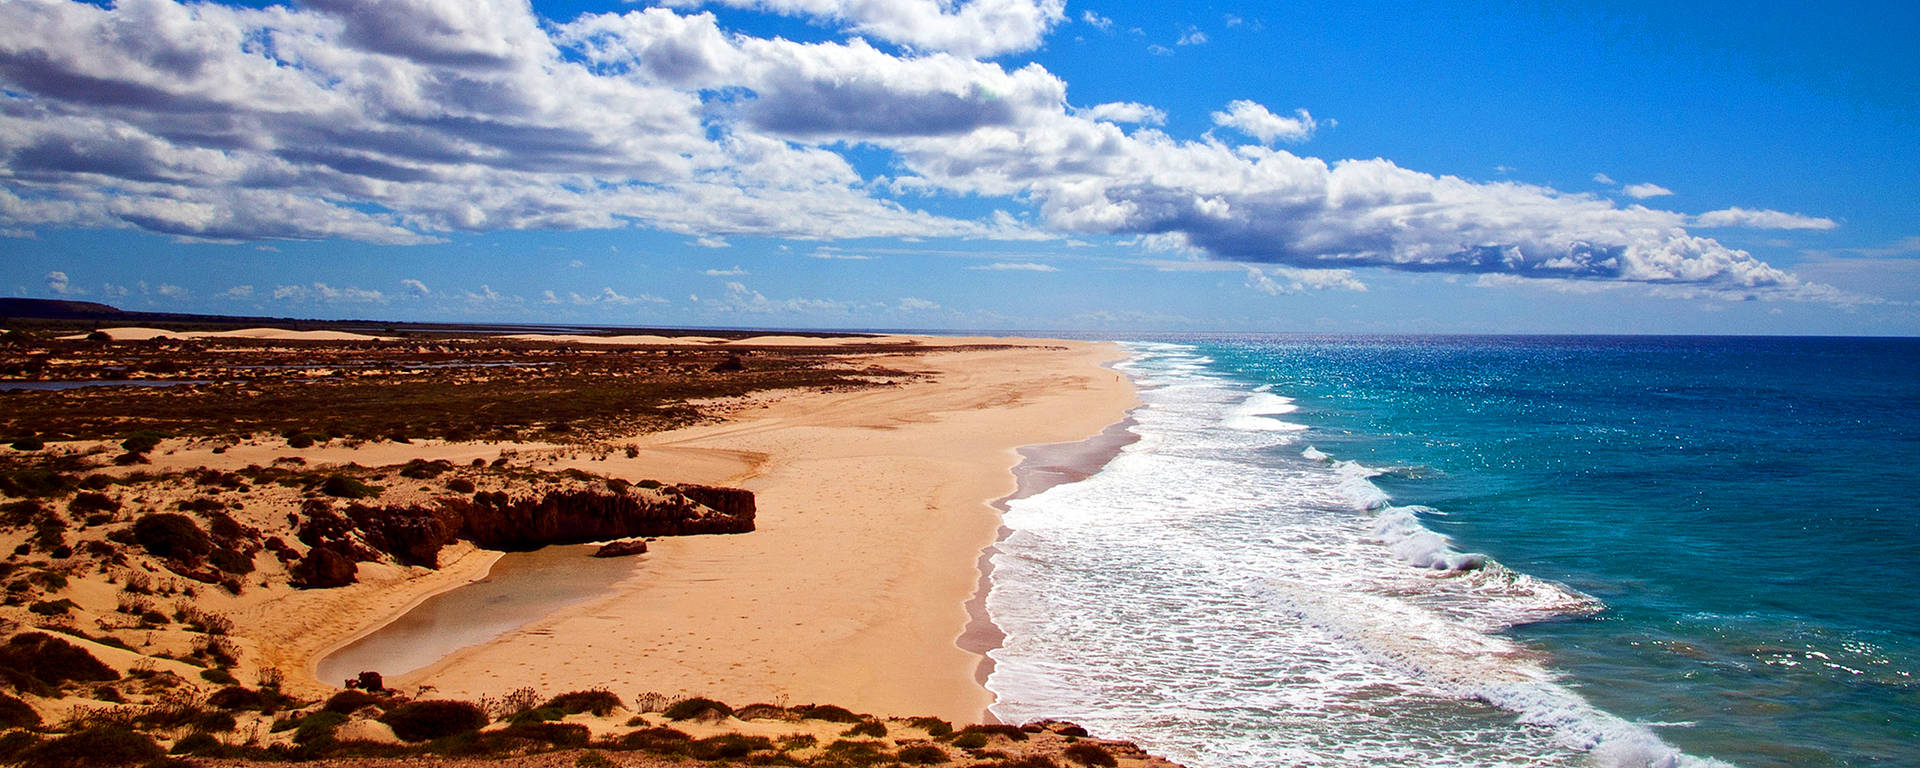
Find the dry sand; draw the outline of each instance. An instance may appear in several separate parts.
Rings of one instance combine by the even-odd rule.
[[[1121,420],[1137,400],[1129,379],[1102,365],[1121,357],[1117,347],[1099,343],[913,338],[918,354],[874,353],[871,364],[930,374],[896,386],[849,392],[758,393],[740,401],[726,423],[635,437],[636,457],[540,444],[441,443],[326,445],[296,451],[275,440],[248,441],[213,452],[213,441],[169,441],[153,454],[148,471],[207,467],[232,469],[297,455],[310,466],[399,464],[415,458],[468,461],[512,454],[515,463],[553,469],[569,466],[616,477],[739,486],[758,494],[758,530],[750,534],[659,539],[634,574],[600,598],[587,600],[390,682],[406,687],[431,684],[440,696],[473,699],[531,685],[545,695],[604,686],[627,698],[642,692],[706,695],[730,702],[830,703],[880,715],[934,715],[962,722],[980,721],[991,698],[974,677],[981,657],[955,645],[968,623],[981,549],[995,541],[999,520],[991,502],[1013,493],[1020,446],[1082,440]],[[199,602],[234,619],[245,680],[260,666],[278,667],[294,692],[314,697],[340,681],[312,677],[320,658],[395,619],[430,596],[484,577],[499,555],[461,544],[443,553],[441,570],[361,563],[358,585],[307,592],[286,587],[273,561],[242,597],[205,591]],[[871,339],[810,339],[809,343],[863,345]],[[283,522],[262,521],[269,535],[290,536]]]
[[[593,471],[629,477],[742,486],[758,494],[758,530],[748,535],[659,539],[639,571],[604,598],[574,606],[394,681],[406,685],[432,685],[441,696],[476,698],[530,685],[546,694],[604,686],[624,696],[649,691],[706,695],[736,703],[759,701],[822,702],[883,715],[935,715],[965,722],[979,721],[992,698],[973,678],[979,658],[954,644],[969,620],[965,605],[976,589],[978,553],[995,539],[999,518],[990,503],[1014,491],[1018,446],[1083,439],[1122,419],[1136,400],[1129,380],[1102,365],[1120,356],[1111,344],[1048,342],[995,350],[961,350],[882,358],[885,365],[936,374],[930,379],[879,390],[786,396],[723,424],[639,437],[639,456],[580,463]],[[416,583],[410,602],[425,598]]]

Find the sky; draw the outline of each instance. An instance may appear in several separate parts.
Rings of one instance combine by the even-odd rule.
[[[303,317],[689,327],[1416,333],[1706,333],[1920,335],[1920,69],[1911,64],[1920,6],[1910,2],[1341,1],[1180,3],[1040,0],[306,0],[298,3],[6,0],[0,21],[0,295],[99,301],[136,310]]]

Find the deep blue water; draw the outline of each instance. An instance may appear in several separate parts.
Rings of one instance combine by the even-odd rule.
[[[1096,707],[1117,710],[1107,729],[1161,745],[1198,765],[1360,764],[1394,757],[1371,747],[1328,757],[1343,742],[1391,741],[1394,728],[1437,764],[1517,764],[1582,764],[1642,765],[1676,749],[1680,762],[1715,760],[1742,766],[1920,766],[1920,407],[1920,340],[1714,337],[1392,337],[1212,336],[1152,339],[1125,368],[1143,384],[1142,444],[1091,480],[1014,509],[995,615],[1010,632],[995,687],[1008,714],[1090,715]],[[1188,642],[1114,647],[1061,639],[1112,614],[1091,609],[1078,625],[1021,610],[1061,587],[1092,603],[1108,590],[1136,602],[1166,591],[1166,606],[1208,602],[1236,606],[1246,623],[1208,641],[1206,618],[1143,613],[1125,631],[1153,638],[1155,620]],[[1452,541],[1442,552],[1485,554],[1485,569],[1422,570],[1422,554],[1371,557],[1405,539],[1380,527],[1401,512]],[[1258,542],[1199,555],[1152,550],[1129,520]],[[1302,727],[1326,731],[1312,749],[1290,753],[1286,736],[1221,747],[1172,735],[1181,730]],[[1068,659],[1105,653],[1158,654],[1132,688],[1115,682],[1126,673]],[[1067,561],[1074,547],[1164,566],[1120,566],[1093,576]],[[1160,708],[1163,699],[1210,700],[1218,693],[1217,717]],[[1135,501],[1160,486],[1128,478],[1202,478],[1160,499]],[[1305,648],[1330,648],[1315,668],[1287,666]],[[1598,601],[1549,609],[1548,588]],[[1421,573],[1425,583],[1398,583],[1393,567]],[[1480,657],[1522,660],[1506,667],[1477,664]],[[1621,737],[1625,723],[1650,736]]]
[[[1601,599],[1608,609],[1594,617],[1519,627],[1514,634],[1545,649],[1588,699],[1627,719],[1689,725],[1661,729],[1664,738],[1685,750],[1745,765],[1920,765],[1920,479],[1920,340],[1737,337],[1447,338],[1242,339],[1201,344],[1234,377],[1272,385],[1302,406],[1290,419],[1314,427],[1309,439],[1326,453],[1370,465],[1412,467],[1373,480],[1399,503],[1424,505],[1447,513],[1426,525],[1515,570],[1562,583]]]

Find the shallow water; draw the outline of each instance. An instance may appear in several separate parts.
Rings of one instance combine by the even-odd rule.
[[[320,660],[315,674],[321,681],[346,680],[363,671],[376,671],[389,678],[426,667],[461,649],[477,645],[534,622],[560,609],[606,594],[613,585],[632,574],[642,561],[636,557],[594,558],[595,545],[548,546],[535,551],[506,553],[495,563],[486,578],[431,597],[388,624]]]

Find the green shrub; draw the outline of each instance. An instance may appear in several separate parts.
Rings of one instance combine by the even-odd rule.
[[[988,742],[987,735],[977,732],[964,732],[955,737],[951,742],[954,747],[965,749],[977,749],[985,747]]]
[[[133,529],[134,538],[147,552],[155,556],[193,562],[198,561],[213,550],[213,542],[192,518],[176,513],[149,513],[136,520]]]
[[[164,756],[165,751],[150,737],[119,726],[102,726],[87,729],[43,743],[25,752],[23,763],[41,768],[90,768],[94,766],[113,766],[144,763]]]
[[[996,735],[1003,736],[1013,741],[1025,741],[1029,738],[1028,734],[1018,726],[1006,724],[975,724],[968,726],[961,731],[962,734],[975,733],[985,735]]]
[[[739,734],[724,734],[690,742],[685,745],[685,754],[704,761],[739,759],[759,750],[774,750],[774,744],[769,738],[762,736],[747,736]]]
[[[128,454],[144,454],[153,450],[165,436],[159,433],[144,431],[130,436],[121,442],[121,446]]]
[[[928,765],[948,762],[950,759],[946,752],[937,746],[923,744],[901,748],[894,757],[899,763],[914,765]]]
[[[74,478],[60,472],[48,469],[18,469],[16,470],[0,470],[0,494],[23,498],[42,498],[59,495],[73,488],[77,482]]]
[[[890,761],[893,757],[877,743],[868,741],[853,741],[841,739],[828,745],[823,749],[827,756],[843,764],[859,766],[875,764]]]
[[[0,729],[11,728],[31,728],[39,726],[42,721],[40,715],[29,705],[22,700],[6,694],[0,694]]]
[[[405,741],[414,742],[425,741],[477,730],[487,724],[487,717],[481,708],[469,702],[446,700],[427,700],[404,703],[381,718],[382,722],[392,727],[398,737]]]
[[[327,495],[341,498],[356,499],[370,498],[378,496],[384,491],[383,487],[371,485],[350,477],[336,474],[328,477],[320,484],[320,491]]]
[[[687,744],[691,743],[692,737],[684,732],[668,727],[654,727],[634,731],[624,735],[616,742],[619,748],[627,750],[638,750],[664,754],[678,754],[684,751]]]
[[[499,733],[506,736],[543,742],[562,748],[580,747],[586,745],[590,739],[590,732],[586,725],[573,723],[538,722],[521,722],[510,725]]]
[[[565,693],[554,697],[542,706],[558,709],[570,714],[590,712],[596,716],[605,716],[611,713],[613,709],[623,707],[624,703],[619,696],[605,689],[593,689]]]
[[[885,724],[877,720],[870,720],[856,724],[840,735],[847,737],[864,736],[875,738],[885,738],[888,732]]]
[[[575,765],[579,768],[615,768],[616,764],[600,752],[589,750],[580,754],[575,761]]]
[[[305,433],[293,433],[285,436],[288,447],[296,449],[302,449],[310,447],[316,442],[312,435]]]
[[[333,732],[340,725],[350,720],[347,716],[340,713],[322,710],[310,714],[298,719],[293,739],[296,744],[306,744],[324,739],[331,740]]]
[[[911,726],[925,730],[932,738],[943,738],[952,734],[954,730],[951,724],[946,720],[935,717],[918,717],[908,721]]]
[[[1061,754],[1070,761],[1095,768],[1114,768],[1117,764],[1117,760],[1103,748],[1099,745],[1087,742],[1079,742],[1067,746]]]
[[[806,705],[792,710],[795,714],[804,719],[822,720],[831,722],[856,723],[861,721],[865,718],[842,707],[831,705]]]
[[[729,706],[721,702],[702,697],[693,697],[676,702],[665,710],[664,716],[671,720],[686,720],[701,716],[708,712],[718,712],[721,717],[731,716],[734,712]]]
[[[508,722],[517,724],[522,723],[549,722],[562,720],[568,713],[564,710],[549,706],[544,706],[521,711],[511,716]]]

